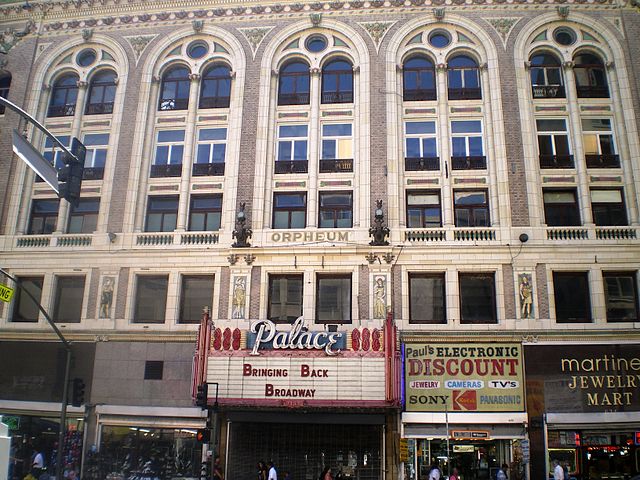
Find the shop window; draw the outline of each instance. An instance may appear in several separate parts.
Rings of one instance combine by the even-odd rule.
[[[113,113],[116,90],[117,78],[115,72],[111,71],[100,72],[94,76],[91,80],[85,113],[89,115],[96,114],[109,114]]]
[[[574,168],[573,155],[570,154],[569,142],[567,132],[566,121],[563,119],[537,119],[536,121],[538,140],[540,168],[544,169],[551,168]]]
[[[350,274],[346,275],[317,275],[316,298],[316,323],[351,323],[352,278]]]
[[[440,195],[439,191],[411,191],[407,193],[407,228],[438,228],[442,226],[441,210]]]
[[[171,232],[175,230],[177,222],[178,200],[178,196],[162,197],[157,197],[151,196],[148,201],[147,214],[145,232]]]
[[[188,109],[190,86],[189,70],[184,67],[176,67],[167,71],[162,77],[161,92],[159,102],[158,110],[162,111],[173,110],[184,110]]]
[[[163,380],[163,373],[164,361],[145,361],[144,380]]]
[[[336,59],[327,63],[322,69],[322,96],[321,103],[326,104],[349,103],[353,103],[353,68],[350,62],[343,59]]]
[[[470,170],[487,169],[486,158],[483,153],[483,144],[482,123],[478,120],[468,120],[464,121],[451,121],[451,135],[452,147],[451,166],[452,170]]]
[[[137,277],[133,323],[163,324],[165,322],[166,306],[168,287],[168,275],[142,275]]]
[[[307,173],[308,169],[308,125],[282,125],[278,127],[278,149],[275,167],[275,174],[300,173]]]
[[[57,323],[80,323],[82,316],[82,311],[85,283],[85,276],[60,276],[56,277],[55,303],[53,315],[53,320]]]
[[[448,100],[473,100],[482,98],[482,94],[480,86],[480,75],[478,63],[473,59],[465,55],[459,55],[448,60]]]
[[[409,289],[410,293],[409,304],[410,314],[409,323],[414,324],[446,324],[445,273],[409,274]]]
[[[352,192],[320,192],[319,197],[319,220],[318,224],[319,228],[352,228],[353,215]]]
[[[227,138],[227,128],[208,128],[198,130],[197,156],[193,166],[193,176],[219,176],[224,175],[225,169],[226,146]]]
[[[628,225],[626,210],[623,198],[623,193],[621,189],[612,189],[608,190],[602,189],[594,189],[590,191],[593,217],[595,225],[600,226],[624,226]]]
[[[293,323],[298,317],[302,316],[303,290],[303,275],[285,274],[287,275],[269,275],[269,282],[268,319],[277,323]]]
[[[274,229],[302,229],[306,227],[306,192],[279,193],[274,193],[273,220],[272,224]]]
[[[495,276],[493,273],[459,273],[460,314],[462,324],[493,324],[497,323]]]
[[[222,195],[200,195],[196,196],[192,196],[189,214],[189,231],[219,231],[221,223],[222,201]]]
[[[410,122],[405,122],[405,171],[438,171],[440,167],[437,149],[436,121],[412,121]]]
[[[27,233],[36,235],[41,234],[50,234],[54,232],[56,227],[58,214],[59,200],[57,199],[40,199],[38,200],[33,200],[31,210],[29,226]]]
[[[85,134],[83,138],[83,142],[86,147],[85,166],[84,164],[83,180],[99,180],[103,179],[109,143],[109,133],[92,133],[90,134]]]
[[[301,61],[294,60],[286,64],[280,69],[279,76],[278,101],[278,105],[308,105],[310,102],[310,76],[309,65]]]
[[[620,163],[619,157],[616,153],[611,123],[611,119],[600,119],[582,118],[583,143],[587,168],[620,168]]]
[[[588,272],[553,272],[556,319],[556,323],[587,323],[592,321],[589,287],[589,279]]]
[[[348,123],[346,124],[322,124],[322,147],[321,158],[319,164],[319,173],[330,173],[353,172],[353,147],[352,124]]]
[[[150,174],[151,178],[166,177],[177,177],[181,176],[185,134],[185,130],[167,130],[157,132],[157,138],[154,158]]]
[[[580,53],[574,57],[574,66],[573,71],[575,76],[577,93],[579,98],[609,98],[609,92],[605,67],[602,60],[597,56],[591,53]]]
[[[403,66],[403,101],[429,101],[436,100],[437,96],[435,84],[435,66],[432,60],[424,56],[418,55],[412,57],[405,62]]]
[[[74,234],[82,233],[83,234],[91,234],[97,230],[98,217],[100,202],[100,198],[83,198],[85,199],[80,199],[78,204],[70,206],[69,222],[68,226],[67,233]]]
[[[13,309],[11,322],[20,323],[24,322],[29,323],[38,323],[40,312],[38,305],[41,301],[44,277],[19,277],[20,287],[15,289],[13,303]]]
[[[51,97],[47,113],[48,117],[74,116],[75,112],[76,103],[78,92],[78,77],[74,74],[69,74],[59,77],[54,83],[52,88]]]
[[[488,199],[488,194],[486,190],[458,190],[454,192],[454,205],[455,227],[486,227],[490,226],[489,206]]]
[[[213,302],[214,275],[183,275],[181,285],[180,312],[179,319],[179,323],[186,324],[196,324],[200,323],[205,305],[211,309]]]
[[[212,108],[228,108],[230,104],[231,76],[230,68],[226,65],[220,64],[215,64],[206,70],[202,78],[202,85],[200,95],[199,108],[203,109]]]
[[[5,71],[0,71],[0,97],[8,99],[12,77],[10,73]],[[5,110],[5,106],[0,104],[0,115],[4,114]]]
[[[556,56],[548,53],[535,54],[530,59],[530,74],[533,98],[535,99],[542,98],[565,98],[566,94],[563,82],[562,69],[560,62]]]
[[[581,222],[579,209],[576,196],[576,192],[573,188],[569,190],[543,190],[543,194],[545,218],[545,223],[549,226],[553,227],[562,226],[580,226]]]
[[[639,318],[638,301],[637,276],[637,272],[603,272],[603,277],[605,297],[607,322],[637,322]]]

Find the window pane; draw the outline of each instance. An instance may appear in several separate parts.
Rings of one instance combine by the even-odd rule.
[[[306,140],[304,141],[295,141],[294,144],[294,160],[306,160],[307,158],[307,142]]]
[[[294,125],[290,126],[286,125],[284,126],[280,126],[280,131],[279,135],[281,138],[286,137],[307,137],[307,125]]]
[[[448,87],[458,89],[456,88],[461,88],[463,87],[462,80],[462,72],[459,70],[449,70],[448,73]]]
[[[67,277],[57,277],[55,303],[53,320],[58,323],[77,323],[81,322],[83,297],[84,291],[85,277],[81,276],[71,276]]]
[[[406,140],[407,150],[406,154],[407,158],[417,158],[421,156],[420,145],[420,138],[407,138]]]
[[[470,138],[469,139],[469,155],[472,156],[483,156],[482,139],[481,137],[472,137]]]
[[[158,146],[156,149],[156,156],[154,164],[157,165],[166,165],[168,162],[169,147],[167,146]]]
[[[83,142],[85,146],[108,145],[109,141],[109,134],[86,134],[84,137]]]
[[[595,155],[599,154],[598,144],[599,146],[598,136],[594,134],[585,134],[583,137],[583,142],[585,154],[590,155]]]
[[[14,293],[12,322],[38,322],[40,312],[38,306],[24,290],[30,293],[39,304],[41,300],[43,284],[43,277],[20,277],[21,288],[16,288]]]
[[[600,202],[609,203],[622,203],[622,192],[619,190],[591,190],[591,198],[594,203]]]
[[[165,323],[165,318],[166,304],[168,284],[168,276],[139,276],[137,284],[134,316],[133,323]]]
[[[171,149],[171,156],[170,163],[173,165],[181,164],[182,163],[183,151],[183,146],[181,145],[173,145]]]
[[[607,321],[612,322],[633,322],[638,321],[638,300],[636,278],[636,273],[603,273],[605,295],[607,314]]]
[[[539,155],[553,155],[554,153],[552,140],[553,140],[552,136],[548,135],[539,135],[538,137]]]
[[[226,144],[216,144],[214,145],[213,146],[213,162],[216,163],[224,163],[226,154]]]
[[[293,323],[296,319],[302,315],[302,303],[303,279],[302,275],[270,276],[269,283],[269,310],[268,315],[269,319],[275,322],[284,322]]]
[[[349,137],[349,139],[338,139],[338,150],[337,154],[339,159],[348,159],[353,158],[352,141]]]
[[[481,121],[452,121],[451,124],[452,129],[452,133],[481,133]]]
[[[299,228],[301,229],[306,227],[305,223],[305,219],[306,213],[303,211],[295,211],[291,212],[291,228]]]
[[[485,192],[471,191],[459,191],[455,193],[455,205],[484,205],[486,202],[486,196]]]
[[[422,155],[424,157],[437,157],[437,153],[436,140],[435,138],[427,138],[422,140],[422,146],[423,150]]]
[[[560,69],[556,68],[549,68],[545,71],[547,71],[547,76],[548,84],[551,85],[560,85],[562,84],[561,79],[561,74]]]
[[[205,223],[206,215],[203,213],[196,213],[191,213],[190,220],[190,231],[205,231]]]
[[[464,78],[465,88],[479,88],[479,79],[478,75],[477,70],[465,70],[464,73]]]
[[[588,276],[588,272],[554,272],[553,275],[555,300],[556,318],[557,323],[580,323],[591,322],[591,311],[589,293]]]
[[[352,124],[324,124],[323,127],[323,136],[351,136],[352,132]]]
[[[226,140],[226,128],[217,128],[213,129],[203,129],[199,131],[199,140],[203,141],[210,140],[208,141],[219,140]]]
[[[540,132],[561,132],[566,131],[566,127],[565,120],[559,119],[536,119],[537,130]]]
[[[435,122],[431,121],[427,121],[425,122],[406,122],[406,134],[435,134]]]
[[[554,135],[555,146],[555,150],[556,155],[568,155],[570,154],[568,138],[566,135]]]
[[[460,308],[461,314],[461,323],[497,323],[495,296],[494,274],[474,274],[460,273],[459,278]]]
[[[182,276],[181,298],[179,323],[199,324],[201,320],[204,306],[211,307],[213,302],[213,298],[214,276]]]
[[[432,275],[422,275],[410,276],[410,323],[446,323],[445,292],[445,279],[444,274],[436,274]]]
[[[184,130],[173,130],[169,131],[162,131],[158,132],[158,142],[180,142],[184,141],[184,134],[185,134]]]
[[[466,142],[466,138],[462,137],[452,137],[452,156],[457,157],[462,157],[467,156]]]
[[[210,151],[211,145],[207,144],[204,145],[200,144],[197,149],[196,163],[200,164],[204,164],[209,163]]]
[[[278,160],[291,160],[292,144],[292,142],[286,141],[281,141],[278,145]]]
[[[206,226],[205,226],[207,231],[217,231],[220,229],[221,221],[221,213],[219,212],[214,212],[207,215],[207,221]]]
[[[351,323],[351,277],[319,277],[317,287],[317,321],[331,323]]]
[[[336,140],[323,140],[322,145],[322,159],[336,159]]]

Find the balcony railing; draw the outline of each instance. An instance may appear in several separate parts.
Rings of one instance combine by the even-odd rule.
[[[432,101],[437,100],[437,95],[435,87],[434,89],[418,89],[404,90],[403,95],[403,101]]]
[[[482,170],[487,168],[486,161],[486,156],[456,156],[451,158],[451,166],[453,170]]]
[[[321,159],[319,163],[319,173],[344,173],[353,172],[353,159]]]
[[[170,164],[166,165],[152,165],[151,169],[150,178],[161,178],[176,177],[180,177],[182,173],[182,164]]]
[[[208,245],[217,244],[219,241],[219,234],[216,232],[194,232],[192,233],[187,233],[181,234],[180,239],[180,243],[183,245]]]
[[[439,157],[406,157],[405,160],[405,171],[438,171],[440,167],[439,162]]]
[[[547,239],[552,240],[584,240],[588,239],[588,230],[583,227],[554,227],[550,228],[547,228]]]
[[[50,105],[47,112],[47,117],[55,117],[74,116],[75,112],[75,104],[71,104],[67,105]]]
[[[533,99],[548,98],[566,98],[565,87],[562,85],[537,85],[532,87]]]
[[[632,227],[596,227],[596,238],[600,240],[617,240],[636,239],[637,237],[636,228]]]
[[[86,110],[86,114],[90,115],[95,114],[109,114],[113,113],[114,104],[112,101],[108,103],[104,103],[88,104]]]
[[[539,155],[540,168],[547,169],[553,169],[574,168],[574,162],[573,155]]]
[[[104,175],[104,167],[85,167],[83,173],[83,180],[102,180]]]
[[[448,88],[448,100],[471,100],[482,99],[482,93],[481,88]]]
[[[446,231],[443,229],[420,229],[418,230],[407,230],[405,233],[405,240],[412,242],[440,242],[446,240]]]
[[[278,94],[278,105],[308,105],[310,100],[310,96],[308,92],[306,93]]]
[[[275,163],[275,174],[285,174],[304,173],[308,172],[308,160],[293,160],[289,161],[283,160],[277,160]]]
[[[184,110],[188,109],[188,104],[189,98],[180,98],[178,99],[160,99],[159,110],[163,111],[178,110]]]
[[[194,164],[192,170],[192,176],[223,176],[225,172],[225,163],[202,163],[198,164]]]
[[[620,168],[620,162],[619,155],[615,154],[600,155],[587,154],[585,157],[587,168]]]
[[[173,244],[173,239],[175,237],[171,234],[163,233],[145,233],[137,235],[136,240],[136,245],[141,246],[156,246],[169,245]]]
[[[459,229],[454,231],[454,240],[459,241],[483,241],[496,240],[496,234],[495,230],[491,229],[483,228],[477,228],[475,229]]]
[[[230,104],[230,97],[201,97],[199,107],[204,109],[209,108],[228,108]]]
[[[348,103],[353,103],[353,91],[346,91],[344,92],[328,92],[322,93],[322,104]]]
[[[577,94],[578,98],[609,98],[609,91],[607,86],[576,86]]]

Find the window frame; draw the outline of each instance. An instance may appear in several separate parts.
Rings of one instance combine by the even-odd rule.
[[[298,274],[292,273],[268,273],[268,280],[267,309],[267,318],[271,321],[277,324],[292,324],[295,320],[303,315],[304,299],[304,276],[302,273]],[[278,318],[274,316],[274,305],[276,305],[273,301],[274,297],[274,284],[276,280],[283,280],[287,281],[285,292],[285,302],[280,301],[278,304],[281,311],[284,310],[288,311],[290,305],[299,307],[299,312],[294,316],[287,316],[284,320],[281,314]],[[299,283],[299,302],[289,303],[289,282],[294,280]],[[280,285],[279,292],[279,299],[282,300],[282,285]]]
[[[220,230],[222,221],[222,210],[223,194],[192,194],[190,198],[189,208],[188,231],[193,232],[201,232],[199,231],[207,232],[214,231],[216,232]],[[217,228],[209,230],[205,228],[201,229],[194,229],[194,214],[202,214],[204,219],[203,224],[204,228],[209,223],[209,217],[213,215],[213,221],[215,225],[215,217],[217,213]],[[202,207],[198,207],[194,205],[199,200],[207,200],[209,199],[213,201],[219,200],[219,208],[214,205],[210,208]]]
[[[582,51],[575,54],[573,60],[574,64],[573,69],[577,94],[577,98],[610,98],[609,79],[606,70],[606,66],[600,56],[593,52],[589,51]],[[597,61],[590,63],[579,63],[578,57],[590,56]],[[593,72],[599,72],[602,76],[603,80],[601,84],[597,80],[597,75]],[[588,84],[581,84],[582,79],[586,79]],[[585,74],[581,74],[583,70]]]
[[[468,54],[457,54],[447,60],[447,86],[448,100],[482,100],[482,87],[480,71],[480,66],[478,62]],[[476,86],[471,87],[467,86],[466,72],[474,72]],[[451,87],[452,81],[452,77],[456,72],[460,72],[460,87]],[[465,59],[470,61],[474,66],[469,65],[451,66],[451,63],[458,59]]]
[[[590,188],[590,197],[593,220],[596,226],[600,227],[615,226],[629,226],[628,217],[625,202],[624,192],[622,187],[616,188]],[[595,192],[615,192],[619,194],[620,198],[620,202],[595,202],[593,197]],[[618,210],[620,221],[615,221],[615,211]],[[602,219],[601,214],[607,216],[606,221],[603,222],[598,220]],[[600,209],[606,210],[601,212]]]
[[[553,271],[552,275],[554,295],[555,324],[578,323],[592,323],[593,318],[590,294],[589,277],[589,271]],[[586,291],[582,292],[583,300],[586,300],[583,310],[587,313],[586,318],[580,318],[567,315],[569,311],[575,311],[576,304],[578,306],[579,289],[581,286],[575,281],[578,276],[586,287]],[[559,280],[564,278],[570,285],[564,290],[571,291],[568,295],[561,294]]]
[[[453,189],[454,215],[454,223],[456,228],[487,228],[491,227],[491,216],[488,189]],[[457,193],[472,193],[482,193],[486,203],[479,203],[458,205],[457,201]],[[475,212],[479,211],[484,210],[486,211],[486,225],[477,225],[476,223]],[[469,212],[468,219],[474,221],[469,221],[467,225],[461,225],[458,216],[458,212],[465,211],[466,209]]]
[[[353,228],[353,216],[354,212],[353,203],[353,191],[338,191],[327,190],[318,192],[318,228]],[[337,204],[332,207],[323,206],[323,198],[330,195],[348,195],[350,202],[348,205],[346,203],[342,204]],[[340,212],[345,212],[348,210],[350,214],[350,226],[338,226],[338,222],[340,221]],[[323,213],[333,212],[333,226],[323,226],[322,217]]]
[[[415,325],[439,325],[448,323],[447,314],[446,283],[446,272],[408,272],[408,278],[409,316],[408,323]],[[416,313],[424,313],[426,309],[414,307],[414,282],[421,279],[437,279],[441,281],[440,289],[441,291],[442,305],[439,306],[442,310],[442,317],[438,319],[435,315],[433,318],[416,318]],[[416,297],[425,298],[422,288]],[[432,311],[438,307],[435,305]]]
[[[336,104],[353,103],[354,99],[354,87],[353,64],[348,60],[341,57],[331,59],[322,66],[321,75],[321,104],[325,105],[330,104]],[[334,70],[330,69],[334,64],[343,63],[349,65],[351,68],[338,69]],[[334,78],[336,86],[334,90],[328,90],[327,83],[330,78]],[[343,76],[348,76],[345,82],[349,84],[343,87],[342,82]]]
[[[534,99],[547,98],[566,98],[566,92],[561,62],[554,54],[547,52],[536,52],[529,57],[529,77],[532,89],[532,95]],[[559,79],[559,83],[552,83],[549,79],[549,73],[556,70]],[[539,70],[542,74],[543,83],[536,83],[536,77],[540,76],[536,74]],[[544,56],[544,60],[539,64],[534,64],[534,59]],[[556,62],[547,62],[548,59],[552,59]]]
[[[464,325],[477,324],[498,324],[497,301],[497,289],[496,272],[478,272],[460,271],[458,275],[460,323]],[[485,298],[485,303],[489,305],[490,311],[486,312],[482,312],[478,301],[473,299],[479,296],[467,298],[471,291],[473,286],[465,283],[462,279],[468,279],[478,282],[475,286],[485,288],[490,284],[490,298]],[[469,313],[475,313],[475,316],[469,317]],[[489,316],[485,316],[484,313],[489,313]]]
[[[155,135],[154,154],[152,163],[150,169],[150,178],[181,177],[185,151],[185,138],[186,130],[182,129],[162,129],[156,130]],[[182,132],[182,140],[160,140],[161,133],[179,133]],[[161,148],[167,148],[166,163],[158,163],[160,158],[159,153]],[[177,149],[181,149],[180,160],[178,163],[172,162],[173,156],[173,152]]]
[[[85,111],[85,115],[106,114],[112,114],[113,112],[117,87],[117,74],[111,70],[103,70],[93,75],[88,90]],[[99,95],[100,101],[93,101],[94,94]],[[100,78],[106,78],[107,74],[112,76],[109,80],[103,80]],[[110,102],[104,100],[107,99],[111,98]]]
[[[339,123],[331,122],[321,124],[320,152],[319,167],[319,173],[346,173],[353,172],[354,154],[355,154],[354,145],[354,135],[353,122],[346,122]],[[345,135],[337,134],[329,134],[325,133],[326,129],[333,126],[349,126],[349,133]],[[325,156],[325,143],[329,144],[333,142],[334,157]],[[350,156],[346,157],[339,155],[342,146],[348,144]]]
[[[315,304],[315,324],[351,324],[353,316],[353,273],[337,273],[316,274],[316,286],[315,294],[316,299]],[[321,295],[321,282],[324,280],[348,280],[349,284],[349,293],[345,297],[343,294],[342,298],[348,298],[348,311],[349,315],[348,319],[320,318],[320,303],[322,300]],[[336,298],[336,309],[342,305],[337,305],[342,300]],[[341,309],[345,309],[343,305]]]
[[[12,77],[11,73],[5,70],[0,70],[0,97],[8,99],[9,94],[12,81]],[[0,115],[3,115],[5,112],[5,106],[0,104]]]
[[[640,312],[638,292],[638,271],[602,271],[603,283],[603,288],[605,299],[605,306],[607,323],[614,323],[637,322],[640,318]],[[635,316],[630,318],[618,317],[613,316],[609,311],[614,310],[610,306],[609,285],[608,287],[607,278],[623,278],[630,279],[633,292],[633,309]]]
[[[55,280],[53,319],[55,323],[72,323],[76,324],[82,322],[82,317],[84,300],[84,296],[86,285],[86,276],[82,275],[56,275]],[[73,311],[77,316],[77,320],[71,319],[69,312],[61,319],[61,310],[64,311],[68,309]],[[65,294],[65,290],[73,290],[71,296]],[[81,291],[74,291],[79,288]]]
[[[180,292],[177,324],[189,325],[200,324],[202,316],[202,308],[200,308],[196,317],[185,320],[185,316],[189,313],[193,313],[197,307],[189,306],[195,304],[199,301],[206,301],[203,305],[213,309],[215,281],[215,274],[180,274]],[[206,295],[206,300],[204,294],[201,299],[197,294],[191,297],[185,292],[195,292],[198,288],[202,288],[203,285],[198,286],[188,285],[189,281],[197,281],[210,282],[210,290]]]
[[[293,124],[277,124],[276,129],[277,134],[275,158],[275,174],[300,173],[308,173],[310,128],[308,123],[295,123]],[[289,127],[304,127],[305,132],[304,135],[284,135],[285,129]],[[298,144],[303,144],[304,148],[305,158],[298,158]],[[284,145],[289,145],[289,155],[285,157],[283,149]]]
[[[228,128],[225,126],[212,126],[204,128],[197,129],[195,156],[193,160],[192,172],[193,176],[201,176],[224,175],[225,169],[227,148],[228,136]],[[224,139],[202,139],[203,133],[208,131],[224,131]],[[200,162],[202,147],[206,147],[208,152],[207,157],[208,162]],[[215,152],[222,149],[222,161],[216,159]],[[222,144],[222,148],[218,147]]]
[[[83,175],[83,180],[102,180],[104,176],[104,171],[108,155],[110,138],[110,132],[87,132],[83,134],[83,143],[86,148],[85,161]],[[100,136],[106,136],[106,142],[98,142]],[[96,161],[97,157],[101,160]]]
[[[442,228],[442,202],[440,190],[407,190],[405,202],[406,222],[407,228]],[[439,220],[437,224],[426,223],[427,214],[425,216],[425,210],[432,208],[437,204],[421,203],[410,204],[410,198],[412,195],[431,196],[436,195],[438,200],[437,207]],[[409,214],[410,208],[416,209],[420,209],[420,213],[421,225],[419,226],[413,225],[411,220],[413,216]]]
[[[47,118],[70,116],[74,116],[75,114],[78,94],[79,89],[78,85],[79,79],[78,75],[74,73],[69,73],[62,75],[55,80],[51,89],[51,94],[47,109]],[[54,103],[55,99],[59,98],[57,94],[64,91],[64,102]],[[62,82],[68,80],[75,83],[72,84],[62,84]]]
[[[555,168],[575,168],[572,152],[572,147],[566,118],[536,118],[536,136],[540,169]],[[558,130],[554,129],[544,130],[540,129],[542,121],[562,121],[564,124],[564,130]],[[567,153],[558,153],[561,143],[559,143],[560,138],[566,140]],[[548,143],[547,147],[550,147],[551,153],[543,153],[542,144],[541,142],[548,138]]]
[[[542,191],[544,215],[545,224],[549,227],[577,227],[582,225],[581,213],[577,195],[577,188],[543,188]],[[556,193],[573,194],[573,201],[571,204],[567,202],[548,202],[546,197]],[[572,210],[568,210],[566,205],[572,205]],[[558,206],[553,205],[562,205],[562,207]],[[568,220],[563,220],[568,217]]]
[[[177,65],[168,69],[163,73],[159,91],[159,97],[157,111],[168,111],[187,110],[188,108],[190,93],[190,84],[191,84],[189,68],[184,65]],[[169,94],[168,89],[169,85],[174,85],[174,98],[169,98]],[[175,72],[185,73],[183,77],[169,77]],[[183,95],[186,89],[186,96]]]
[[[179,199],[179,195],[151,195],[147,197],[147,203],[145,219],[145,227],[144,231],[148,233],[167,233],[175,231],[177,227],[177,222]],[[149,230],[149,222],[151,214],[155,214],[160,216],[160,230]],[[154,207],[152,202],[157,201],[167,201],[172,199],[175,203],[175,210],[166,208]],[[172,213],[174,215],[173,224],[173,229],[165,229],[165,222]],[[155,208],[157,210],[152,211]]]
[[[41,303],[44,284],[44,276],[18,276],[19,288],[16,288],[12,305],[11,315],[9,323],[38,323],[40,319],[40,311],[38,306],[30,296],[22,291],[23,289],[30,292],[39,304]],[[26,310],[28,309],[32,310],[24,313],[28,314],[35,313],[35,317],[26,317],[21,314],[21,310]]]
[[[36,199],[32,200],[29,218],[29,223],[27,231],[27,235],[47,235],[51,234],[56,230],[58,218],[60,203],[59,199],[45,198],[47,199]],[[56,205],[55,212],[51,209],[41,213],[36,212],[36,205],[44,205],[47,203],[54,204]],[[42,224],[38,231],[34,231],[34,220],[37,219],[41,220]]]
[[[273,229],[302,229],[306,228],[307,222],[307,191],[277,191],[273,193],[273,203],[272,222],[271,224]],[[277,197],[294,196],[296,195],[302,196],[303,202],[303,206],[296,206],[278,207]],[[276,214],[279,212],[287,212],[288,216],[287,225],[286,227],[280,227],[276,226]],[[304,216],[303,226],[292,226],[292,214],[295,212],[300,212],[303,211]]]
[[[169,274],[136,274],[135,279],[135,293],[133,296],[133,304],[131,324],[166,324],[166,312],[168,292]],[[145,300],[144,304],[141,304],[141,281],[157,282],[160,281],[164,282],[164,286],[160,286],[164,288],[164,298],[160,295],[154,294],[150,288],[148,293],[151,297]],[[157,312],[162,312],[162,321],[148,321],[150,317],[146,316],[142,316],[139,314],[150,306],[154,308],[152,309]],[[162,304],[163,308],[157,308],[161,306]]]
[[[198,109],[223,108],[229,108],[230,104],[232,78],[231,69],[227,64],[217,62],[207,67],[201,81],[198,105]],[[205,96],[205,87],[211,83],[216,94],[212,96]],[[224,68],[226,69],[226,74],[213,74],[214,71]],[[221,90],[223,94],[220,94]]]
[[[439,158],[439,138],[437,120],[435,119],[426,118],[421,120],[415,119],[406,120],[403,122],[404,132],[404,149],[405,171],[437,171],[440,169]],[[426,155],[425,142],[433,140],[435,147],[435,156],[430,155]],[[408,145],[415,143],[416,141],[420,156],[416,157],[408,153],[415,148]],[[425,131],[413,131],[420,123],[425,125]],[[430,125],[433,125],[433,133],[430,132]]]
[[[487,168],[486,161],[484,141],[484,127],[482,119],[467,118],[469,119],[451,119],[449,125],[451,133],[451,166],[452,170],[482,170]],[[454,124],[479,124],[479,131],[470,131],[454,132]],[[464,139],[464,155],[457,155],[453,152],[456,148],[455,143],[456,139],[460,139]],[[480,138],[480,155],[471,155],[471,142]],[[466,131],[466,128],[461,129]]]
[[[310,69],[310,65],[306,62],[298,58],[296,58],[285,63],[280,67],[278,75],[278,83],[277,106],[304,105],[310,105],[310,80],[311,74]],[[287,71],[287,69],[295,67],[296,65],[300,65],[306,67],[306,71]],[[283,92],[287,80],[292,80],[291,91]]]
[[[70,204],[68,223],[67,226],[67,233],[74,234],[91,234],[97,231],[97,227],[100,207],[100,197],[89,197],[80,199],[77,205]],[[80,229],[73,226],[78,220],[77,219],[81,220]],[[88,209],[88,207],[92,206],[95,205],[96,209]]]
[[[417,54],[409,56],[403,63],[403,102],[414,101],[433,101],[437,100],[437,83],[435,63],[430,57],[422,54]],[[431,79],[432,88],[406,88],[408,75],[415,75],[415,85],[423,85],[423,77],[427,79]],[[415,66],[407,65],[421,60],[425,62],[426,66]]]
[[[616,149],[616,142],[611,118],[602,118],[582,117],[581,120],[583,147],[587,168],[620,168],[620,163],[619,156]],[[589,129],[585,123],[591,121],[608,122],[608,129]],[[595,143],[596,151],[587,152],[589,143]],[[594,139],[594,142],[589,141],[590,137]],[[602,148],[607,146],[608,142],[608,148]]]

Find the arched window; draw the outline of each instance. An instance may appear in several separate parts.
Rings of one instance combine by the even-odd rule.
[[[228,108],[230,101],[231,79],[230,69],[227,65],[219,64],[215,64],[207,69],[203,77],[200,95],[199,108]]]
[[[414,56],[406,61],[403,66],[403,101],[428,101],[437,99],[435,83],[435,67],[433,62],[428,58],[424,56]]]
[[[158,110],[186,110],[188,107],[190,84],[189,71],[186,67],[176,67],[169,70],[163,75],[162,80],[161,91]]]
[[[463,100],[482,99],[482,94],[480,84],[479,68],[477,62],[468,56],[464,55],[460,55],[452,58],[448,61],[448,96],[449,100]]]
[[[565,98],[565,89],[563,83],[561,64],[557,57],[551,54],[545,53],[541,53],[532,56],[530,60],[530,73],[532,88],[533,98]]]
[[[73,116],[75,113],[75,109],[78,91],[78,77],[74,74],[68,74],[58,78],[54,83],[48,110],[47,116],[52,117]]]
[[[580,98],[608,98],[609,96],[605,67],[601,59],[597,56],[591,53],[579,53],[574,58],[574,72],[576,81],[577,95]]]
[[[115,72],[109,70],[95,74],[91,81],[85,113],[90,115],[93,114],[111,114],[113,110],[116,88],[116,76]]]
[[[309,104],[310,98],[309,92],[310,86],[310,78],[309,65],[301,61],[291,61],[283,66],[280,71],[279,78],[278,105],[304,105]]]
[[[11,74],[8,72],[4,72],[0,71],[0,97],[8,98],[9,91],[12,78]],[[4,114],[5,110],[4,105],[0,105],[0,114]]]
[[[344,103],[353,103],[353,68],[350,62],[342,59],[337,59],[329,62],[322,68],[322,96],[321,103],[325,104]]]

